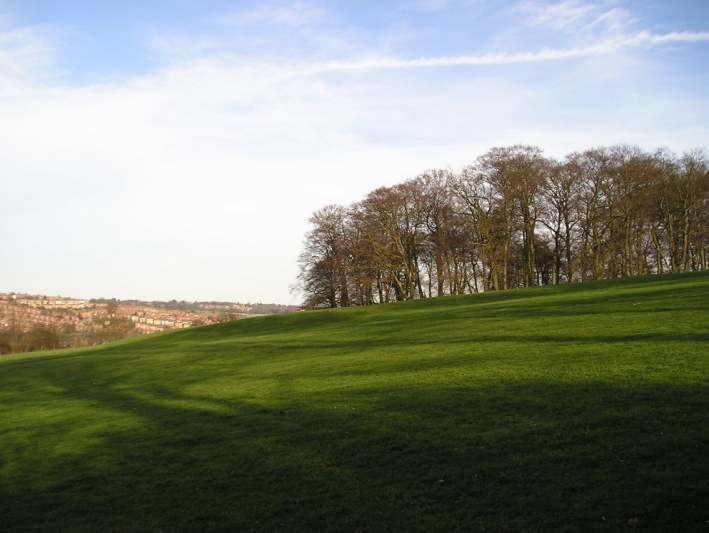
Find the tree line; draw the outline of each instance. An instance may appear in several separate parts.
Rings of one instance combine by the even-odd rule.
[[[61,335],[54,329],[44,326],[37,325],[26,331],[19,331],[15,329],[4,331],[0,331],[0,355],[22,352],[55,349],[65,346]]]
[[[517,145],[492,149],[458,172],[442,169],[431,170],[400,184],[376,189],[351,206],[329,205],[313,213],[299,261],[298,287],[304,295],[304,305],[309,308],[365,305],[437,296],[640,275],[708,269],[709,169],[706,151],[696,149],[678,156],[664,150],[650,152],[626,145],[596,148],[570,154],[562,160],[546,157],[539,147]]]

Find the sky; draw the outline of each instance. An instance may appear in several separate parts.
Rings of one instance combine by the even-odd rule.
[[[70,296],[296,303],[297,259],[312,211],[331,203],[351,204],[376,187],[398,183],[431,168],[458,169],[492,147],[519,143],[539,145],[551,157],[598,145],[629,143],[648,149],[663,147],[677,152],[709,144],[709,1],[533,0],[498,2],[487,0],[293,1],[143,0],[0,0],[0,290]]]

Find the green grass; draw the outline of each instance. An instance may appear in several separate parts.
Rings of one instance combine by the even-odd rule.
[[[688,274],[402,303],[371,308],[314,312],[252,319],[118,343],[94,349],[0,357],[0,530],[303,530],[374,531],[385,530],[706,530],[709,526],[709,274]]]

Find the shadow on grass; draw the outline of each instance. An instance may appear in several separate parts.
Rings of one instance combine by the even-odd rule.
[[[2,530],[50,529],[55,530],[327,530],[350,531],[409,530],[578,530],[639,528],[647,530],[699,530],[706,525],[709,493],[708,427],[709,387],[696,385],[614,385],[586,382],[571,384],[530,381],[436,388],[344,390],[340,392],[295,394],[286,382],[268,403],[242,397],[199,396],[149,382],[132,388],[85,385],[48,393],[35,400],[40,410],[43,402],[88,403],[107,415],[84,420],[78,433],[69,432],[58,418],[36,426],[5,429],[0,442],[0,511]],[[61,455],[45,442],[53,431],[62,435],[83,452]],[[52,384],[34,382],[26,385],[40,391]]]

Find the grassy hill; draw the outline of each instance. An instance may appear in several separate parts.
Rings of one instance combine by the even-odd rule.
[[[361,309],[325,311],[253,319],[166,334],[94,349],[0,357],[0,529],[117,530],[287,529],[292,530],[619,530],[707,530],[709,521],[709,275],[703,273],[442,298]]]

